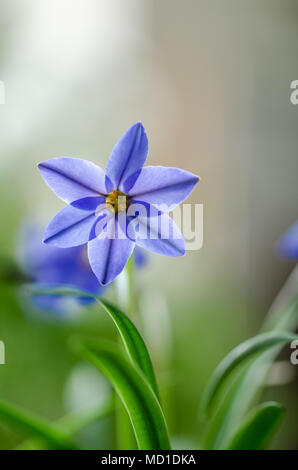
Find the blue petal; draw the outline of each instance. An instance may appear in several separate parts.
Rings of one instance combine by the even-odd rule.
[[[91,229],[89,237],[89,241],[90,241],[100,235],[103,231],[107,231],[114,222],[115,216],[114,212],[110,211],[110,210],[105,208],[104,205],[100,205],[96,213],[97,216],[95,221]]]
[[[84,198],[97,196],[106,194],[105,179],[104,171],[99,167],[91,162],[82,159],[67,157],[58,157],[40,163],[38,167],[44,180],[55,193],[58,196],[63,200],[68,203]]]
[[[78,288],[84,291],[98,295],[102,293],[103,288],[99,283],[90,266],[87,254],[87,245],[62,249],[54,247],[50,247],[47,245],[43,245],[45,251],[48,255],[48,259],[43,258],[35,269],[34,271],[36,283],[46,286],[52,285],[54,286],[61,285]]]
[[[168,206],[162,211],[165,212],[170,211],[180,203],[185,200],[192,191],[199,180],[197,176],[187,171],[172,167],[154,166],[150,166],[143,168],[138,178],[128,194],[131,197],[157,206],[162,205]]]
[[[287,258],[298,260],[298,220],[296,223],[289,228],[281,239],[279,243],[279,249],[282,255]]]
[[[88,243],[88,256],[91,267],[99,282],[103,285],[109,284],[111,282],[121,273],[133,251],[135,244],[134,242],[127,238],[109,238],[107,237],[103,238],[97,237]]]
[[[136,246],[134,252],[134,258],[135,264],[137,268],[141,269],[147,265],[148,263],[148,256],[147,252],[138,246]]]
[[[132,220],[132,227],[128,227],[128,234],[130,230],[135,232],[136,240],[136,245],[148,250],[159,254],[173,257],[182,256],[185,254],[185,241],[179,229],[173,220],[167,214],[163,213],[154,207],[147,204],[145,211],[139,210],[142,205],[142,202],[134,202],[129,208],[128,213],[129,211],[131,217],[134,210],[139,214]]]
[[[94,211],[81,210],[71,206],[67,206],[58,212],[50,222],[45,231],[44,239],[44,243],[61,248],[73,247],[87,243],[89,240],[90,233],[93,225],[97,219],[97,217]]]
[[[88,197],[74,201],[71,204],[72,206],[82,210],[93,211],[95,211],[99,206],[104,204],[105,202],[105,198],[104,196],[100,196],[98,197]]]
[[[100,285],[90,266],[87,255],[87,247],[86,245],[62,249],[47,245],[42,243],[42,231],[38,225],[29,224],[22,228],[20,235],[22,250],[21,254],[24,264],[23,268],[34,280],[41,288],[44,286],[51,286],[56,287],[60,285],[77,288],[95,295],[102,295],[105,288]],[[30,298],[36,307],[44,311],[59,314],[66,314],[73,305],[69,302],[69,296],[66,297],[54,295],[35,295]],[[73,300],[77,303],[85,305],[95,301],[91,297],[73,297]]]
[[[108,192],[112,191],[114,189],[118,189],[126,194],[134,184],[146,160],[148,152],[148,142],[144,127],[139,121],[132,126],[128,130],[119,140],[113,149],[108,161],[106,169],[106,184]]]

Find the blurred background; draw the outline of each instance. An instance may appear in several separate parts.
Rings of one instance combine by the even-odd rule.
[[[188,252],[184,258],[172,259],[150,255],[147,266],[137,275],[137,289],[142,315],[141,328],[148,342],[162,387],[170,431],[178,447],[199,448],[203,426],[198,417],[200,397],[212,370],[228,351],[245,339],[256,334],[270,305],[294,265],[278,256],[276,244],[282,234],[297,218],[297,179],[298,109],[290,101],[290,83],[298,77],[298,3],[294,0],[79,0],[1,0],[0,7],[0,79],[5,85],[5,104],[0,105],[0,211],[1,215],[0,256],[16,258],[18,250],[18,234],[22,223],[33,218],[43,227],[63,205],[44,184],[36,168],[38,161],[62,155],[86,158],[104,167],[114,143],[133,122],[142,120],[149,138],[149,164],[177,166],[200,175],[201,181],[187,202],[204,204],[204,244],[201,250]],[[52,420],[60,418],[79,399],[73,394],[82,393],[90,372],[69,353],[66,340],[73,331],[94,331],[104,337],[115,336],[114,328],[103,312],[91,306],[72,320],[32,314],[30,305],[15,288],[2,284],[0,288],[0,339],[5,342],[7,364],[0,367],[0,397],[9,399]],[[293,367],[290,383],[282,384],[278,381],[266,391],[266,397],[279,400],[287,406],[286,421],[275,443],[276,448],[298,449],[297,426],[297,368]],[[108,419],[104,426],[82,436],[86,448],[114,448],[113,423]],[[0,422],[0,449],[13,448],[26,437]],[[97,386],[106,394],[107,383],[99,377]]]

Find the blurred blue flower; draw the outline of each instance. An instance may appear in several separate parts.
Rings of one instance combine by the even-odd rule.
[[[149,257],[147,251],[137,246],[136,246],[133,254],[134,258],[135,266],[140,269],[141,269],[147,265],[148,263],[148,259]]]
[[[185,255],[185,241],[180,231],[173,220],[166,214],[187,198],[199,180],[197,176],[181,169],[158,166],[148,166],[143,168],[148,152],[148,142],[145,130],[141,123],[137,122],[122,136],[115,146],[109,158],[105,172],[93,163],[78,158],[62,157],[50,159],[39,164],[39,169],[44,180],[57,195],[68,204],[50,222],[45,231],[44,243],[61,248],[68,248],[88,243],[88,258],[92,269],[101,284],[106,285],[115,279],[124,268],[136,245],[159,254],[175,257]],[[113,219],[113,235],[102,236],[111,219]],[[132,206],[143,205],[146,213],[140,214],[140,210],[131,215]],[[127,222],[138,221],[138,228],[129,223],[131,230],[129,235]],[[122,215],[129,216],[123,223]],[[154,225],[154,236],[150,235]],[[164,211],[160,211],[161,205],[165,207]],[[138,232],[142,225],[142,235]]]
[[[87,249],[86,245],[72,248],[62,249],[46,245],[42,243],[42,231],[37,227],[33,225],[24,229],[21,234],[22,248],[21,256],[24,269],[33,282],[39,285],[51,285],[55,286],[60,285],[82,289],[92,294],[101,295],[105,289],[100,285],[89,264],[87,254]],[[48,295],[35,295],[30,298],[35,306],[42,310],[59,314],[65,314],[72,307],[74,302],[85,305],[94,302],[94,299],[86,297],[79,297],[71,298],[62,296]]]
[[[279,250],[282,255],[287,258],[291,259],[298,260],[298,221],[297,221],[287,230],[279,242]]]

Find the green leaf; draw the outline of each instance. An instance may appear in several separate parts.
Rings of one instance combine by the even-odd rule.
[[[232,372],[234,368],[254,354],[280,344],[285,344],[298,338],[298,336],[291,333],[281,332],[269,332],[258,335],[244,342],[231,351],[220,363],[215,370],[209,382],[202,400],[202,410],[208,412],[210,410],[214,400],[219,390],[227,376]]]
[[[258,406],[254,409],[239,427],[232,438],[228,447],[229,450],[263,450],[269,447],[271,442],[282,422],[285,414],[284,408],[276,402],[269,402]]]
[[[265,319],[262,331],[275,330],[284,330],[291,331],[296,328],[298,319],[297,315],[298,311],[298,265],[296,265],[275,299]]]
[[[17,405],[11,404],[1,399],[0,404],[0,418],[26,432],[28,432],[46,443],[51,449],[74,449],[75,447],[73,443],[62,433],[58,431],[44,420],[44,419],[23,409]]]
[[[127,351],[127,352],[133,363],[137,364],[143,372],[158,398],[158,392],[156,380],[150,356],[146,346],[140,334],[130,319],[114,305],[104,299],[98,299],[99,302],[109,314],[117,327]]]
[[[142,370],[158,398],[158,390],[155,376],[150,356],[146,346],[139,332],[130,319],[117,307],[103,298],[95,296],[89,293],[73,288],[43,286],[43,287],[30,286],[30,293],[33,294],[78,296],[80,297],[85,296],[95,298],[109,315],[115,324],[119,332],[130,359],[135,364]]]
[[[223,449],[225,448],[231,434],[239,423],[251,405],[261,393],[265,378],[272,364],[284,345],[281,343],[276,346],[254,354],[251,358],[245,361],[225,379],[225,386],[221,387],[221,391],[218,395],[217,403],[214,411],[209,419],[204,441],[206,448],[217,449]],[[263,331],[270,329],[274,331],[287,331],[295,330],[298,325],[298,302],[297,295],[294,299],[293,303],[283,311],[280,307],[280,302],[270,310],[269,319],[265,321]],[[288,302],[284,301],[282,303],[283,309]]]
[[[167,428],[164,416],[158,400],[151,387],[142,372],[117,351],[117,347],[88,340],[86,341],[77,341],[73,344],[74,348],[79,355],[94,364],[110,381],[120,397],[129,415],[135,434],[139,449],[145,450],[162,449],[170,449],[170,445]]]
[[[55,429],[62,433],[69,438],[71,438],[80,431],[88,426],[105,418],[111,414],[114,410],[114,404],[112,399],[108,398],[101,406],[97,405],[91,408],[74,411],[64,416],[58,420],[54,423]]]
[[[114,411],[114,405],[111,399],[109,399],[101,406],[97,405],[91,408],[72,412],[59,419],[52,424],[52,428],[63,434],[65,438],[70,439],[76,434],[86,427],[107,417]],[[44,443],[42,443],[35,439],[28,439],[17,446],[17,450],[36,449],[46,449],[49,447]]]

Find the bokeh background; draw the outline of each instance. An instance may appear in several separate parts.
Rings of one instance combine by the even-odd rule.
[[[200,175],[201,180],[188,202],[204,204],[204,244],[202,250],[189,252],[182,260],[150,256],[148,266],[138,273],[137,287],[143,319],[141,328],[149,344],[163,390],[170,430],[178,447],[195,448],[200,445],[203,426],[198,417],[198,406],[203,389],[213,369],[230,349],[257,332],[270,305],[294,265],[278,256],[276,244],[283,231],[297,219],[297,179],[298,109],[290,101],[290,82],[298,78],[298,2],[293,0],[4,0],[0,4],[0,78],[5,84],[5,104],[0,105],[0,210],[1,216],[0,257],[16,258],[19,228],[25,220],[35,219],[43,226],[63,205],[43,183],[35,165],[40,161],[62,155],[86,158],[104,167],[114,143],[133,122],[142,120],[149,136],[149,163],[181,167]],[[0,367],[0,397],[10,399],[53,420],[61,416],[78,401],[84,401],[86,378],[105,393],[107,384],[100,378],[98,383],[68,350],[67,339],[73,331],[93,331],[105,337],[114,337],[113,327],[103,312],[90,308],[72,320],[50,319],[32,313],[29,305],[18,290],[6,284],[0,284],[0,339],[5,342],[7,364]],[[287,407],[286,421],[275,443],[276,448],[297,448],[297,367],[292,367],[285,380],[277,378],[265,393],[266,398],[281,400]],[[82,437],[87,448],[114,447],[113,423],[109,419],[103,425]],[[0,423],[0,449],[14,448],[25,436]]]

